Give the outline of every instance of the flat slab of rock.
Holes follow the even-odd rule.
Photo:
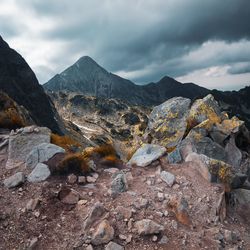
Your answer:
[[[51,173],[48,166],[42,163],[38,163],[31,173],[28,176],[28,181],[31,182],[40,182],[46,180],[51,174]]]
[[[49,143],[42,143],[40,144],[32,149],[32,150],[28,155],[26,159],[26,167],[33,169],[38,163],[41,163],[47,161],[55,155],[55,154],[60,153],[65,153],[65,150],[62,148],[56,145]]]
[[[25,177],[23,173],[21,172],[17,172],[17,173],[11,176],[4,180],[4,182],[3,182],[5,187],[9,188],[13,188],[18,186],[22,184],[23,182],[24,184],[25,178]]]
[[[116,243],[111,241],[112,242],[110,242],[106,245],[105,250],[122,250],[126,249],[122,246]]]
[[[174,183],[176,178],[175,179],[175,175],[171,174],[171,173],[166,171],[162,171],[160,175],[161,179],[170,187],[172,187]]]
[[[128,163],[128,165],[136,165],[142,167],[144,167],[150,164],[162,156],[166,153],[166,149],[165,147],[153,144],[144,144],[142,147],[137,150]]]
[[[98,245],[105,244],[109,242],[113,239],[114,235],[114,230],[112,226],[111,226],[107,220],[103,220],[97,227],[97,228],[92,237],[91,243],[94,245]]]
[[[25,164],[25,161],[27,156],[33,148],[37,146],[42,143],[48,143],[50,142],[50,138],[51,132],[48,128],[44,127],[43,127],[29,126],[31,127],[27,127],[23,128],[11,133],[9,138],[8,159],[6,164],[6,168],[9,169],[15,168],[21,164]]]
[[[149,219],[142,219],[144,220],[137,221],[135,224],[135,228],[136,228],[139,235],[146,235],[157,234],[163,231],[164,229],[165,228],[161,225]]]
[[[151,143],[159,144],[160,145],[166,147],[170,149],[175,147],[182,139],[185,133],[187,125],[187,118],[191,101],[190,99],[181,97],[175,97],[170,99],[158,106],[154,107],[154,108],[149,116],[148,126],[146,130],[146,134],[148,139],[152,138]]]

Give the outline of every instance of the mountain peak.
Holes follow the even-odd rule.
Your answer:
[[[102,66],[98,65],[99,64],[90,57],[88,56],[84,56],[80,57],[76,62],[75,65],[79,66],[79,65],[83,66],[81,65],[89,65],[101,67]]]

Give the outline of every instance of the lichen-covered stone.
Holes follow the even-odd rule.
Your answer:
[[[195,126],[201,123],[206,120],[208,120],[208,122],[207,126],[211,126],[211,125],[216,123],[220,123],[222,119],[221,116],[221,111],[217,101],[214,98],[211,94],[210,94],[203,98],[204,99],[199,99],[195,101],[190,110],[188,118],[188,123]]]
[[[236,117],[231,118],[233,119],[226,119],[224,120],[220,123],[215,124],[212,128],[209,134],[214,141],[222,145],[223,145],[225,139],[229,136],[233,134],[237,134],[243,128],[244,122],[240,120]]]
[[[181,162],[182,160],[182,156],[180,152],[179,148],[176,149],[172,152],[168,154],[167,158],[169,163],[172,164],[176,164]]]
[[[164,146],[167,148],[172,148],[176,146],[182,139],[184,135],[186,130],[187,124],[186,118],[187,118],[191,101],[190,99],[181,97],[176,97],[168,100],[162,104],[155,107],[149,116],[149,120],[148,125],[146,132],[147,137],[148,141],[151,137],[152,141],[150,142]]]
[[[232,183],[235,173],[235,172],[232,166],[222,161],[210,158],[205,155],[201,154],[194,153],[190,153],[186,158],[185,161],[188,162],[193,162],[193,165],[204,178],[210,182],[221,182],[230,187]]]

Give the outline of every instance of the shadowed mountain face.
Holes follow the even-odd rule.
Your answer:
[[[0,35],[0,90],[6,93],[16,102],[20,105],[24,106],[29,113],[30,113],[31,117],[36,124],[41,126],[45,126],[49,128],[53,131],[61,134],[63,130],[62,124],[53,104],[38,81],[35,75],[29,66],[19,53],[18,54],[15,50],[11,49],[5,41],[4,41]]]
[[[174,96],[183,96],[193,98],[205,95],[210,91],[194,84],[182,84],[173,79],[174,78],[166,77],[162,78],[159,82],[141,86],[137,85],[130,81],[108,72],[89,57],[86,56],[81,58],[74,64],[61,73],[53,77],[53,78],[43,85],[46,90],[58,91],[62,90],[72,92],[76,92],[97,97],[116,98],[124,100],[134,105],[157,105]]]

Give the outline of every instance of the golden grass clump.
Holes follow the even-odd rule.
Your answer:
[[[79,142],[76,141],[70,137],[66,135],[65,136],[61,136],[53,133],[51,135],[51,143],[61,147],[65,149],[67,152],[71,152],[73,147],[79,147],[81,146]]]
[[[88,164],[83,155],[79,153],[74,153],[76,154],[69,154],[64,157],[55,170],[56,173],[63,174],[67,174],[72,173],[77,174],[84,175],[90,172],[91,170]]]
[[[97,147],[90,148],[87,150],[85,150],[83,154],[86,160],[87,158],[89,159],[93,157],[97,156],[101,158],[103,158],[107,156],[116,156],[116,152],[113,146],[109,144],[105,144]]]
[[[109,156],[105,156],[102,160],[104,161],[102,162],[109,166],[116,166],[120,164],[121,163],[121,159],[120,161],[115,155],[107,155]]]
[[[23,118],[19,112],[17,107],[15,103],[9,96],[2,92],[0,92],[0,126],[1,128],[12,129],[20,128],[25,126],[25,122]]]

